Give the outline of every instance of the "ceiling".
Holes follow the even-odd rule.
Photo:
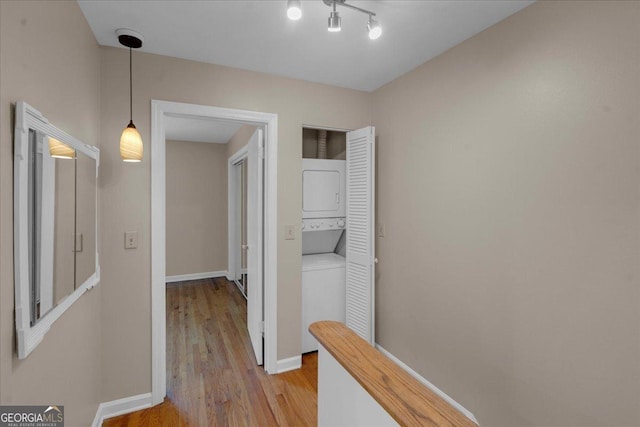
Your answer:
[[[350,1],[346,3],[374,11],[383,29],[383,35],[377,40],[369,40],[366,33],[367,15],[349,9],[338,7],[342,20],[342,32],[332,33],[327,32],[327,19],[331,9],[320,0],[302,0],[303,18],[292,22],[286,17],[287,0],[174,1],[170,0],[77,0],[99,44],[120,47],[114,32],[119,28],[129,28],[144,35],[143,51],[163,55],[222,65],[365,91],[374,90],[532,3],[532,1],[492,0],[454,0],[450,1],[410,0]]]
[[[165,121],[165,136],[167,140],[213,143],[226,144],[235,134],[242,125],[242,123],[217,120],[192,118],[166,116]]]

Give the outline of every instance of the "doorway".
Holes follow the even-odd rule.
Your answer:
[[[264,368],[269,373],[275,373],[277,369],[277,319],[276,312],[277,282],[277,220],[276,213],[277,171],[277,114],[230,109],[165,101],[152,100],[151,137],[151,165],[152,219],[151,233],[152,259],[152,401],[154,405],[162,402],[166,394],[166,299],[165,289],[166,269],[166,151],[165,125],[168,118],[176,118],[229,121],[256,126],[263,129],[264,183],[259,194],[264,198],[264,243],[264,260],[262,264],[264,291]]]

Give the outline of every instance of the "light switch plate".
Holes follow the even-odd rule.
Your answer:
[[[378,225],[378,229],[377,233],[378,237],[383,237],[385,236],[386,228],[384,223],[379,223]]]
[[[292,225],[285,225],[285,240],[295,240],[295,227]]]
[[[82,252],[83,248],[83,234],[81,233],[74,233],[73,232],[74,248],[73,252]]]
[[[133,231],[131,232],[125,232],[125,249],[136,249],[138,246],[138,233],[137,231]]]

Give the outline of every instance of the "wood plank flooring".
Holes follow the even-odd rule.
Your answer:
[[[189,426],[315,426],[317,422],[317,353],[304,355],[302,369],[277,375],[268,375],[256,363],[246,327],[246,302],[235,285],[223,278],[167,284],[167,397],[163,403],[155,407],[106,420],[104,427]]]

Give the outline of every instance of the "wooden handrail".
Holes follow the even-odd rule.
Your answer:
[[[398,423],[403,426],[452,426],[478,427],[476,424],[377,350],[342,323],[333,321],[322,321],[311,324],[308,330],[337,361],[390,415]]]

